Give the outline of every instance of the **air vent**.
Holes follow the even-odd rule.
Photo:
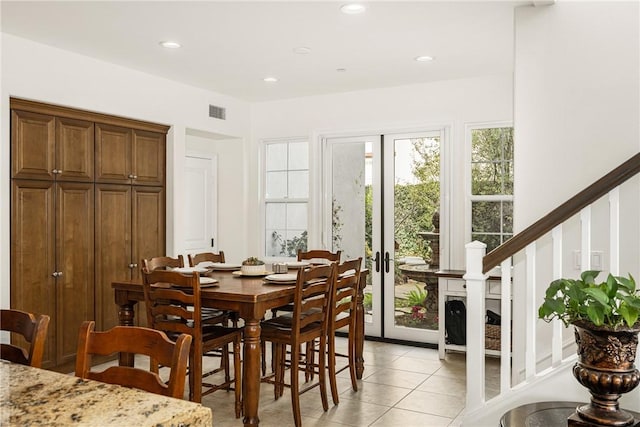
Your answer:
[[[226,108],[212,105],[209,105],[209,116],[215,118],[223,120],[226,120]]]

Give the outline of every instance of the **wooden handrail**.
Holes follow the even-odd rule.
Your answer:
[[[483,261],[483,272],[486,273],[501,262],[519,251],[537,239],[574,215],[584,208],[640,172],[640,153],[638,153],[552,211],[530,226],[484,256]]]

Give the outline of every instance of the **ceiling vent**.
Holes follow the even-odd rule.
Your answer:
[[[213,118],[221,119],[222,120],[226,120],[226,108],[213,105],[209,105],[209,116]]]

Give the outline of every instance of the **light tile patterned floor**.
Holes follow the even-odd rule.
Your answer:
[[[465,395],[465,354],[449,353],[444,361],[439,359],[437,350],[371,341],[366,341],[364,349],[365,369],[362,380],[358,381],[359,391],[353,393],[347,369],[340,373],[338,386],[340,395],[340,404],[333,406],[329,389],[329,411],[323,411],[318,387],[314,388],[301,396],[301,409],[304,426],[314,427],[318,426],[427,427],[460,425],[459,416],[464,407]],[[262,427],[284,427],[293,426],[290,395],[286,388],[284,396],[276,401],[273,396],[273,386],[262,383],[259,412]],[[202,404],[213,409],[214,427],[242,426],[242,422],[233,416],[233,392],[218,391],[204,398]],[[488,359],[486,376],[492,383],[499,384],[499,359]],[[338,337],[338,347],[343,352],[346,345],[346,339]],[[338,363],[346,363],[339,358]]]
[[[460,413],[464,410],[466,366],[464,353],[448,353],[445,360],[439,359],[437,350],[373,341],[365,341],[364,349],[365,367],[363,378],[358,381],[358,392],[352,390],[348,370],[342,371],[339,375],[338,387],[340,403],[334,407],[328,384],[329,411],[323,411],[318,386],[300,396],[303,426],[314,427],[346,426],[369,427],[425,427],[460,426]],[[289,390],[285,389],[284,396],[274,401],[272,384],[262,383],[259,410],[260,425],[264,427],[287,427],[294,426]],[[203,398],[202,404],[213,410],[214,427],[242,426],[242,420],[234,417],[234,392],[218,391]],[[495,395],[499,385],[499,359],[488,357],[486,363],[487,397]],[[219,366],[219,358],[203,358],[204,369]],[[337,338],[337,351],[346,353],[347,338]],[[136,359],[136,365],[148,366],[148,359]],[[338,358],[339,367],[347,363],[345,359]],[[216,382],[220,373],[206,379]],[[288,370],[286,376],[288,382]]]

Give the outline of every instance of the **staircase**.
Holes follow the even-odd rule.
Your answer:
[[[559,320],[550,324],[538,319],[537,312],[547,286],[553,280],[563,277],[577,277],[583,270],[602,270],[601,279],[607,274],[640,276],[640,152],[490,253],[485,254],[486,245],[478,241],[466,244],[467,320],[467,379],[466,408],[462,420],[463,426],[499,426],[500,417],[508,410],[524,404],[543,401],[589,401],[590,393],[573,378],[572,368],[576,360],[574,336],[572,328],[566,328]],[[485,308],[484,297],[488,272],[502,277],[500,391],[497,396],[487,399],[485,391],[485,348],[484,338]],[[640,412],[640,387],[620,399],[620,407]]]

